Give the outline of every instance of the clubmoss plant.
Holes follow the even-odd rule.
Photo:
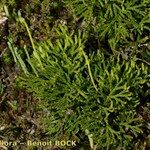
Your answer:
[[[109,58],[105,58],[103,52],[99,51],[86,54],[85,43],[87,39],[86,33],[79,30],[77,35],[75,32],[69,32],[67,27],[60,25],[56,30],[57,39],[54,41],[49,40],[41,43],[37,43],[35,48],[39,57],[37,58],[35,54],[29,55],[26,48],[27,59],[29,64],[23,64],[22,68],[25,68],[24,72],[25,76],[20,77],[19,85],[25,87],[29,92],[33,92],[36,96],[44,102],[39,107],[47,111],[41,120],[41,123],[46,133],[55,139],[75,139],[79,142],[80,140],[79,135],[84,133],[89,139],[89,144],[93,149],[96,144],[98,149],[118,149],[116,148],[132,149],[132,139],[141,133],[141,120],[136,113],[136,108],[139,104],[139,98],[138,94],[145,84],[149,81],[148,74],[148,68],[143,63],[137,64],[136,57],[128,61],[124,60],[118,56],[118,59],[111,56]],[[14,57],[18,63],[20,59],[17,55],[17,49],[12,46],[12,50],[15,51]],[[41,65],[38,60],[40,58]]]
[[[149,8],[150,2],[147,0],[148,1],[143,0],[139,1],[123,0],[124,1],[116,0],[98,0],[100,1],[94,0],[75,0],[73,1],[67,0],[63,2],[67,5],[67,6],[72,8],[72,11],[76,18],[84,20],[88,25],[92,25],[92,26],[98,34],[101,41],[107,39],[109,43],[112,50],[119,50],[120,44],[127,44],[128,42],[135,41],[138,36],[142,37],[143,32],[147,31],[148,33],[150,30],[149,26],[150,24],[150,13]]]

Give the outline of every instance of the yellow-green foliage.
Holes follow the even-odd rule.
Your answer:
[[[106,150],[117,149],[133,149],[133,141],[142,131],[142,122],[136,112],[137,106],[140,105],[141,99],[140,95],[145,96],[149,95],[148,89],[150,85],[149,72],[150,48],[149,43],[150,36],[149,32],[150,18],[150,13],[149,8],[150,2],[146,0],[137,1],[133,0],[78,0],[60,0],[54,1],[45,0],[41,1],[33,1],[24,5],[20,11],[24,19],[20,16],[16,17],[17,12],[12,15],[18,21],[16,25],[18,33],[13,28],[10,24],[10,37],[8,44],[15,61],[22,70],[18,84],[22,87],[26,88],[29,92],[33,92],[35,96],[44,102],[39,107],[47,111],[41,120],[41,124],[46,133],[54,139],[68,138],[80,140],[82,136],[89,140],[89,144],[93,149],[96,144],[98,149]],[[28,39],[27,46],[20,47],[15,45],[18,38],[22,40],[24,38]]]
[[[97,144],[100,149],[108,149],[127,148],[132,145],[132,139],[138,135],[141,131],[140,127],[142,123],[136,114],[136,108],[139,103],[139,99],[138,95],[142,89],[144,84],[148,83],[148,72],[147,68],[144,64],[138,65],[136,58],[126,61],[118,57],[118,58],[111,57],[106,59],[101,51],[94,52],[87,55],[85,51],[86,34],[79,31],[78,34],[70,33],[69,32],[66,26],[61,26],[55,30],[58,38],[55,42],[49,41],[42,42],[36,45],[36,56],[34,50],[31,57],[27,56],[27,59],[31,69],[28,69],[24,66],[21,67],[27,70],[23,73],[27,74],[20,80],[19,84],[28,89],[28,91],[35,93],[35,96],[43,100],[43,106],[39,106],[46,109],[48,113],[44,115],[42,124],[46,133],[51,135],[55,140],[65,136],[66,139],[73,138],[77,138],[76,135],[85,134],[86,130],[91,134],[95,145]],[[20,61],[17,56],[14,55],[16,61]]]

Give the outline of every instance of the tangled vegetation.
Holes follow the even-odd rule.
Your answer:
[[[61,0],[51,1],[47,0],[17,1],[6,2],[5,0],[2,2],[5,13],[8,18],[7,24],[5,24],[5,29],[7,25],[7,32],[0,42],[6,44],[6,52],[2,53],[2,62],[3,66],[8,66],[15,65],[15,76],[12,82],[15,95],[17,95],[16,90],[22,90],[32,96],[35,103],[33,104],[34,110],[38,114],[34,118],[37,122],[36,133],[23,139],[24,143],[29,138],[34,138],[40,140],[51,139],[52,141],[61,140],[72,140],[77,141],[76,147],[57,147],[60,149],[65,149],[118,150],[124,149],[129,150],[145,150],[150,148],[150,139],[149,135],[150,127],[150,101],[149,103],[150,92],[150,4],[149,0],[132,1],[128,0],[92,0]],[[15,104],[21,99],[11,102],[5,94],[8,86],[3,78],[0,83],[0,91],[2,99],[2,103],[1,107],[6,107],[11,106],[14,112],[18,112],[19,105]],[[23,130],[22,122],[14,124],[16,126],[20,125]],[[29,123],[34,124],[31,117]],[[28,96],[25,101],[29,101]],[[31,128],[36,128],[33,124]],[[24,103],[26,111],[27,107]],[[10,137],[10,140],[15,140]]]

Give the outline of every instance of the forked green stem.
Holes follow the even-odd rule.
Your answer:
[[[43,66],[40,58],[36,50],[35,45],[33,39],[31,35],[31,33],[27,24],[25,20],[25,19],[20,16],[19,19],[19,20],[25,27],[27,31],[28,35],[30,39],[33,50],[33,54],[37,59],[39,62],[42,69],[43,69]]]
[[[84,51],[85,50],[80,49],[82,50],[82,53],[85,59],[88,69],[89,75],[91,79],[93,85],[96,91],[98,91],[98,90],[94,81],[91,70],[90,65],[90,61],[89,61],[87,56]]]

